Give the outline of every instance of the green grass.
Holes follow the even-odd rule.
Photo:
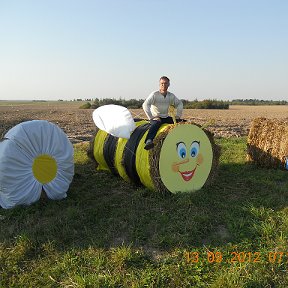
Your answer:
[[[75,176],[70,188],[67,199],[61,201],[41,200],[33,205],[9,210],[0,209],[0,287],[250,287],[288,287],[287,273],[288,257],[288,176],[287,171],[271,170],[256,167],[245,163],[246,138],[231,138],[216,140],[222,149],[218,174],[213,184],[194,193],[179,194],[164,198],[142,187],[136,187],[110,174],[96,171],[86,155],[87,145],[83,143],[75,146]]]

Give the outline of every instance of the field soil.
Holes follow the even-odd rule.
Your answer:
[[[90,140],[95,130],[95,125],[92,118],[93,109],[78,109],[84,103],[78,102],[24,102],[8,102],[0,101],[0,138],[2,138],[9,129],[21,122],[31,120],[47,120],[59,126],[65,132],[72,143],[75,143]],[[263,117],[272,119],[276,118],[284,121],[288,121],[288,105],[282,106],[253,106],[231,105],[228,110],[184,109],[183,118],[190,122],[200,124],[209,130],[214,133],[215,137],[238,137],[248,135],[251,122],[254,118]],[[145,115],[142,109],[132,109],[131,112],[134,118],[142,118],[146,119]]]

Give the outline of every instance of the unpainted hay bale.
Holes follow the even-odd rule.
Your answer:
[[[251,162],[263,167],[272,168],[288,169],[288,121],[280,121],[276,119],[257,118],[252,121],[247,141],[247,161]]]
[[[142,184],[149,189],[164,193],[168,191],[173,193],[195,191],[212,182],[217,171],[219,161],[220,149],[215,143],[212,135],[208,130],[202,129],[198,125],[189,123],[169,124],[165,124],[161,126],[154,140],[155,147],[148,151],[144,149],[145,140],[149,127],[149,122],[145,121],[136,122],[136,128],[131,135],[130,140],[118,138],[115,148],[114,166],[113,167],[124,180],[138,184]],[[94,141],[93,148],[93,152],[94,158],[98,164],[97,170],[112,170],[107,163],[103,156],[106,137],[110,137],[105,131],[98,130],[95,137],[90,142]]]

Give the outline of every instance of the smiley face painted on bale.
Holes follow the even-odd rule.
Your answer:
[[[200,189],[205,183],[209,175],[212,165],[213,153],[211,144],[208,137],[202,129],[195,125],[187,124],[178,125],[169,132],[162,145],[162,148],[160,153],[159,168],[160,176],[162,181],[168,190],[172,192],[172,193],[194,191]]]
[[[180,161],[177,161],[172,164],[172,171],[179,173],[182,177],[184,181],[190,181],[194,175],[198,166],[203,162],[203,158],[201,153],[200,152],[200,142],[195,140],[188,146],[188,150],[186,143],[182,142],[183,141],[176,143],[176,150]]]

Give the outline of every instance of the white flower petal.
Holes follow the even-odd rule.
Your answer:
[[[0,142],[0,205],[4,208],[10,208],[17,205],[24,204],[30,204],[38,200],[41,195],[42,187],[50,199],[61,199],[67,197],[66,193],[73,178],[74,172],[74,167],[73,146],[64,132],[56,125],[44,120],[34,120],[21,123],[9,130],[4,137],[8,138]]]
[[[0,143],[0,206],[6,209],[14,207],[16,205],[28,205],[38,200],[41,195],[42,185],[34,179],[31,168],[32,166],[32,158],[27,157],[23,154],[23,150],[16,144],[12,140],[7,139]]]

